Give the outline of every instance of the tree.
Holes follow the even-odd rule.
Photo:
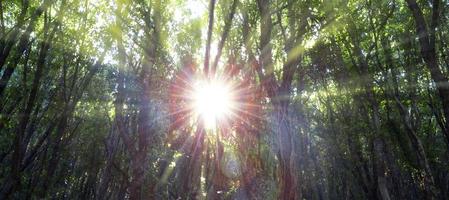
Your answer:
[[[0,2],[0,199],[290,199],[448,199],[449,193],[449,120],[448,58],[449,18],[447,1],[344,0],[320,1],[260,0],[256,1],[216,0],[140,0],[136,1],[72,0],[7,0]]]

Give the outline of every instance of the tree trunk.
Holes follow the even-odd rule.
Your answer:
[[[446,140],[447,147],[449,148],[449,82],[447,77],[443,73],[439,67],[435,45],[435,34],[438,23],[439,17],[439,8],[440,0],[433,0],[432,8],[432,16],[431,21],[429,26],[424,17],[421,9],[418,4],[415,0],[406,0],[407,4],[413,15],[415,21],[416,31],[416,36],[418,37],[421,49],[421,55],[424,60],[438,91],[438,93],[442,103],[443,113],[445,117],[445,124],[446,130],[443,130]],[[428,28],[426,27],[430,27],[430,31]]]
[[[12,48],[17,41],[17,39],[20,35],[20,30],[24,24],[25,20],[24,20],[28,10],[29,4],[29,0],[25,0],[22,2],[22,6],[20,15],[17,20],[19,22],[15,25],[17,26],[12,30],[10,34],[4,35],[5,34],[3,15],[3,9],[2,12],[2,29],[1,29],[3,33],[2,34],[0,38],[0,71],[1,71],[12,49]],[[35,12],[35,14],[39,14],[37,13]]]
[[[387,186],[387,180],[386,173],[387,175],[386,157],[384,154],[385,142],[382,137],[380,116],[379,109],[379,105],[375,97],[374,89],[372,84],[373,78],[368,70],[368,65],[356,38],[357,38],[354,32],[358,30],[353,26],[353,32],[349,33],[353,40],[353,51],[358,61],[358,65],[360,77],[364,77],[361,84],[365,91],[365,98],[368,103],[370,107],[370,117],[372,128],[374,129],[372,142],[373,152],[373,168],[375,172],[376,184],[377,190],[379,195],[379,199],[387,200],[391,199],[390,197],[390,193]]]
[[[399,98],[400,98],[399,89],[399,85],[397,79],[397,71],[393,65],[393,59],[389,50],[387,42],[388,41],[382,40],[382,44],[384,51],[385,56],[385,60],[387,67],[391,70],[392,74],[393,91],[393,97],[395,101],[402,119],[406,132],[416,153],[416,160],[423,171],[424,181],[424,190],[428,199],[433,199],[437,197],[436,195],[434,179],[428,161],[428,159],[423,146],[421,140],[418,136],[415,129],[412,124],[411,120],[406,107],[402,103]]]
[[[107,198],[107,196],[105,195],[108,191],[109,186],[112,178],[112,169],[114,160],[117,150],[117,148],[119,144],[119,139],[117,134],[116,129],[114,129],[112,124],[111,128],[110,133],[108,137],[105,142],[106,143],[105,148],[106,148],[105,152],[106,156],[106,164],[103,170],[103,173],[99,185],[96,196],[98,199],[102,200]]]
[[[3,93],[8,84],[10,78],[15,70],[22,55],[28,46],[28,44],[31,33],[34,29],[37,22],[37,20],[42,13],[51,5],[52,1],[53,0],[45,0],[42,4],[34,13],[26,30],[22,35],[20,38],[17,51],[11,63],[6,67],[0,80],[0,99],[3,95]]]
[[[273,25],[271,17],[270,5],[268,0],[259,0],[258,2],[259,12],[261,17],[260,32],[260,49],[261,53],[257,70],[263,86],[271,100],[274,111],[275,122],[274,125],[274,133],[276,136],[278,144],[279,168],[279,184],[280,190],[278,198],[281,199],[289,199],[293,200],[302,198],[297,188],[297,176],[296,174],[297,168],[295,160],[295,156],[292,156],[293,149],[292,138],[292,132],[288,119],[288,114],[289,98],[279,100],[280,96],[290,96],[291,82],[294,72],[295,71],[291,71],[296,63],[292,62],[287,62],[284,67],[284,71],[281,86],[279,86],[274,75],[274,69],[272,57],[272,48],[270,42]],[[264,69],[268,73],[266,74],[262,73]]]

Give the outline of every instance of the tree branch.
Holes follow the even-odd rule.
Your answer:
[[[216,69],[221,55],[224,44],[229,33],[230,28],[232,24],[233,19],[235,12],[237,6],[238,0],[233,0],[233,3],[232,3],[230,12],[228,16],[228,20],[225,23],[224,30],[221,37],[217,51],[217,54],[213,63],[211,70],[212,75],[215,75]]]

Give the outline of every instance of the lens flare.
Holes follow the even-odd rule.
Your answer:
[[[224,82],[216,80],[211,80],[209,81],[199,81],[195,83],[193,93],[193,109],[196,115],[202,119],[204,123],[206,129],[213,129],[217,128],[218,122],[225,119],[231,114],[234,105],[232,92],[231,87]]]

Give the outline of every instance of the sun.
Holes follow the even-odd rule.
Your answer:
[[[233,92],[229,84],[223,81],[217,80],[202,80],[196,82],[194,86],[192,95],[193,97],[193,109],[196,116],[203,120],[206,129],[216,129],[219,122],[224,120],[232,114],[232,111],[235,106],[235,102],[233,100]]]

